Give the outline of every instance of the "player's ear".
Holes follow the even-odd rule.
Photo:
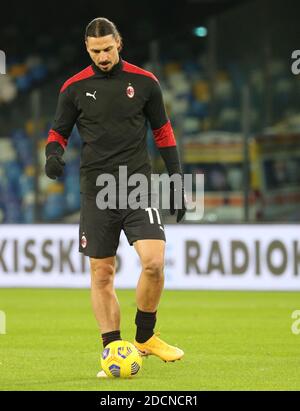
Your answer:
[[[122,49],[122,40],[120,36],[118,36],[118,38],[116,39],[117,45],[117,49],[119,53]]]

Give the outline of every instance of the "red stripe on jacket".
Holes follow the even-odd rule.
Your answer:
[[[60,91],[61,92],[62,92],[70,85],[75,82],[77,82],[83,80],[92,76],[95,74],[93,69],[91,64],[90,66],[89,66],[80,72],[68,79],[63,85]]]
[[[51,129],[50,130],[48,135],[47,144],[51,142],[57,142],[64,148],[66,147],[67,143],[67,139],[65,138],[57,132],[55,130]]]
[[[149,77],[153,79],[158,82],[158,80],[153,73],[150,72],[140,68],[136,66],[125,61],[123,61],[123,66],[122,70],[126,72],[142,75]]]
[[[155,130],[153,130],[154,138],[157,148],[176,146],[176,142],[173,130],[170,121],[167,122],[167,123],[160,128]]]

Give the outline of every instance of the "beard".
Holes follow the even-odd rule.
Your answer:
[[[106,63],[99,64],[99,68],[103,71],[109,71],[109,70],[111,66],[111,62],[104,62]]]

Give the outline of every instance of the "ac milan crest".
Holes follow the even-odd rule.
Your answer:
[[[132,87],[130,83],[129,84],[126,91],[127,95],[129,98],[133,98],[135,93],[135,91],[133,87]]]
[[[86,248],[87,244],[87,239],[85,235],[82,235],[81,240],[81,246],[82,248]]]

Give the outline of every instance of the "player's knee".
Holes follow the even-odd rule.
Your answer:
[[[111,264],[99,262],[98,262],[91,263],[91,265],[92,283],[98,288],[102,289],[104,288],[111,287],[113,283],[113,279],[115,270],[115,267]]]
[[[164,263],[163,259],[155,257],[152,257],[143,262],[143,270],[146,275],[154,279],[161,279],[163,276]]]

